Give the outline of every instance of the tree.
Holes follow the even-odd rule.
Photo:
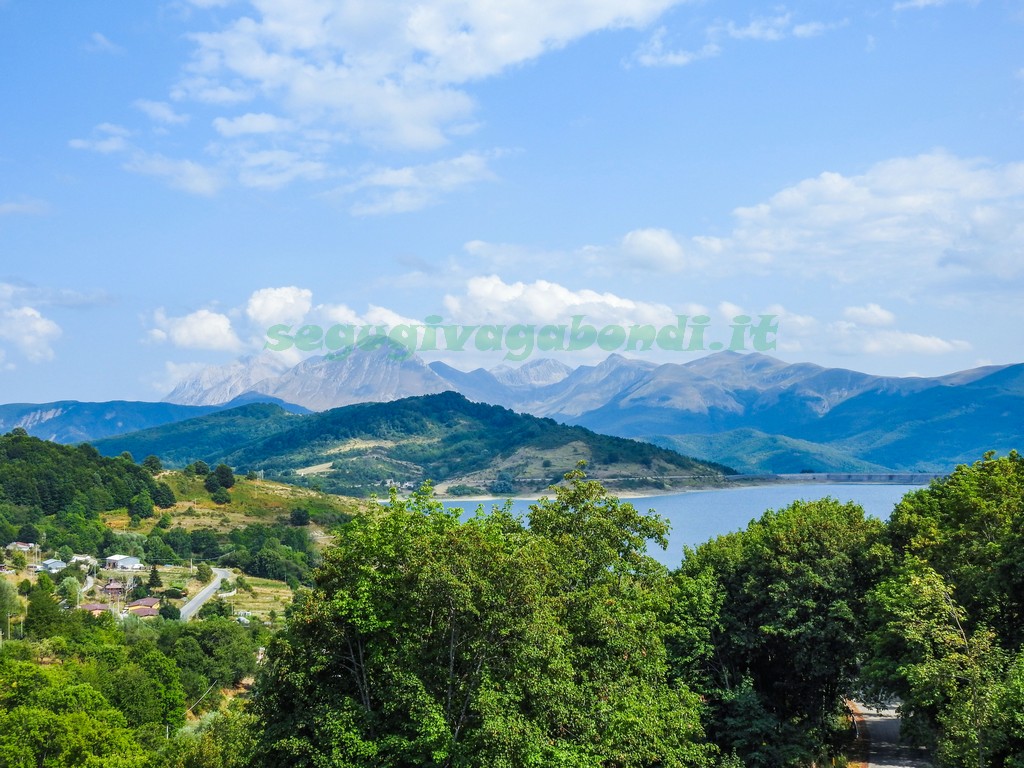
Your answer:
[[[293,526],[308,526],[310,521],[310,516],[307,510],[300,508],[294,508],[290,514],[290,524]]]
[[[154,504],[148,490],[143,490],[131,499],[128,509],[131,516],[136,516],[140,518],[148,518],[153,516],[154,512],[153,508]]]
[[[204,482],[204,488],[211,494],[223,487],[220,483],[216,474],[212,473],[208,473],[205,477]]]
[[[214,503],[222,505],[227,504],[231,502],[231,496],[226,488],[218,488],[213,492],[211,494],[211,499]]]
[[[156,455],[150,454],[142,461],[141,466],[149,472],[150,474],[155,475],[163,470],[163,466],[161,460]]]
[[[224,488],[229,489],[236,483],[232,469],[228,465],[221,463],[216,466],[214,472],[220,485]]]
[[[213,572],[210,566],[206,563],[198,563],[196,570],[196,578],[202,583],[207,585],[213,577]]]
[[[206,476],[210,471],[208,464],[202,460],[198,460],[189,465],[193,473],[197,476]]]
[[[157,589],[163,586],[162,580],[155,564],[151,568],[147,583],[147,587],[151,590]]]
[[[31,637],[38,639],[50,637],[59,632],[64,623],[64,615],[51,593],[37,587],[30,593],[28,608],[24,624],[24,631]]]
[[[161,617],[168,620],[180,620],[180,609],[172,603],[164,602],[160,604],[159,612]]]
[[[176,502],[176,498],[172,489],[167,483],[162,481],[157,483],[153,492],[152,497],[155,504],[162,509],[168,509],[174,506]]]
[[[508,765],[613,766],[710,766],[712,750],[703,743],[697,696],[669,680],[664,641],[670,584],[667,571],[644,553],[648,536],[664,537],[665,524],[613,499],[579,473],[554,499],[540,502],[531,513],[529,526],[501,509],[465,522],[433,498],[429,485],[402,501],[393,491],[388,505],[359,516],[341,528],[336,547],[327,550],[313,591],[299,593],[283,633],[273,639],[253,703],[264,766],[352,765],[430,765],[445,766]]]
[[[12,565],[17,572],[24,570],[27,566],[27,558],[24,552],[19,550],[14,552],[12,556]]]
[[[795,502],[785,509],[767,512],[744,531],[719,537],[687,553],[676,579],[679,600],[673,648],[678,673],[706,696],[712,712],[710,731],[716,742],[751,766],[775,766],[809,762],[829,754],[843,697],[854,689],[859,657],[866,631],[866,594],[877,582],[890,560],[881,521],[866,517],[860,506],[823,499],[809,502]]]
[[[56,593],[65,601],[69,607],[74,608],[78,606],[81,586],[80,582],[72,576],[68,576],[61,581]]]
[[[8,617],[20,614],[22,609],[21,602],[18,595],[17,590],[11,583],[5,580],[0,580],[0,631],[6,639],[7,637]]]

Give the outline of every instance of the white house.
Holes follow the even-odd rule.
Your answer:
[[[114,555],[106,558],[105,565],[106,569],[127,570],[138,570],[142,566],[139,558],[126,555]]]
[[[43,570],[51,574],[55,574],[65,569],[67,565],[64,561],[52,558],[43,561],[40,564],[40,570]]]

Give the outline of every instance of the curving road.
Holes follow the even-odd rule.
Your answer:
[[[223,579],[231,578],[232,574],[230,570],[221,568],[213,568],[214,577],[196,596],[192,598],[181,608],[180,617],[181,621],[188,621],[198,612],[202,605],[216,594]]]
[[[861,717],[867,729],[869,742],[869,768],[927,768],[932,765],[925,757],[923,751],[900,743],[900,721],[895,708],[888,708],[877,711],[860,703]]]

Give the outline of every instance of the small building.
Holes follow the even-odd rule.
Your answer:
[[[12,551],[10,552],[19,551],[25,553],[31,553],[37,549],[38,545],[33,543],[20,542],[16,541],[10,543],[5,547],[7,551]]]
[[[53,558],[42,561],[39,570],[44,571],[50,574],[55,574],[67,568],[67,563],[61,560]]]
[[[159,597],[146,597],[134,601],[128,604],[127,609],[131,610],[134,608],[148,607],[149,608],[155,608],[159,606],[161,601]]]
[[[129,608],[127,614],[142,618],[155,617],[160,615],[158,609],[151,607],[142,606],[134,608]]]
[[[118,554],[106,558],[105,565],[106,569],[119,570],[137,570],[141,568],[141,563],[139,558],[131,556]]]
[[[83,610],[88,612],[94,616],[98,616],[110,611],[110,605],[99,603],[86,603],[78,606],[78,610]]]
[[[93,556],[82,554],[76,554],[71,558],[70,563],[72,565],[76,565],[87,568],[92,567],[97,565],[97,560]]]
[[[101,589],[101,591],[110,596],[114,597],[118,597],[122,596],[125,590],[125,585],[117,580],[111,579]]]

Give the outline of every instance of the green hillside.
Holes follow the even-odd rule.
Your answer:
[[[711,456],[743,473],[754,474],[794,474],[804,472],[831,472],[870,473],[891,471],[885,466],[861,459],[834,446],[824,445],[780,435],[771,435],[752,429],[738,429],[716,434],[664,435],[647,438],[654,444],[686,454]]]
[[[543,490],[582,460],[588,462],[588,473],[618,489],[668,489],[711,481],[733,471],[725,466],[698,461],[660,447],[628,439],[600,435],[581,427],[561,425],[554,421],[516,413],[502,407],[470,402],[459,394],[449,392],[386,403],[359,404],[316,414],[294,417],[273,406],[253,405],[95,443],[103,453],[155,454],[170,465],[200,459],[210,464],[225,462],[240,471],[264,471],[267,477],[318,487],[335,494],[366,495],[394,484],[413,488],[427,479],[436,482],[441,491],[506,495]]]

